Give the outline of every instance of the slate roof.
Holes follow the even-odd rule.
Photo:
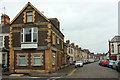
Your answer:
[[[111,42],[120,42],[120,36],[114,36],[111,40]]]
[[[9,24],[0,24],[0,33],[9,33],[10,32],[10,28]]]

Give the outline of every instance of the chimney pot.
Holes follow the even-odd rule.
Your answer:
[[[76,45],[76,48],[78,48],[78,45]]]
[[[74,43],[72,43],[71,44],[74,48]]]

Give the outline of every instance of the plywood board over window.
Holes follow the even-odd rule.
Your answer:
[[[43,53],[31,53],[31,66],[43,66]]]
[[[16,59],[17,63],[16,61],[17,65],[16,63],[17,66],[21,66],[20,63],[19,59],[20,61],[20,56],[25,56],[26,60],[26,65],[24,66],[28,66],[28,53],[18,53],[16,54],[17,56],[17,61]]]

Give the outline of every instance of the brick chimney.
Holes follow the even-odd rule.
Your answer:
[[[69,45],[70,41],[71,40],[66,40],[66,44],[67,42]]]
[[[1,19],[1,24],[10,24],[10,19],[8,15],[4,14],[2,14]]]
[[[78,48],[78,45],[76,45],[76,48]]]
[[[71,44],[74,48],[74,43],[72,43]]]

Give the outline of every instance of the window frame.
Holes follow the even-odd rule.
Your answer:
[[[52,53],[52,65],[54,66],[56,63],[56,58],[55,53]],[[54,60],[54,64],[53,62]]]
[[[110,45],[112,46],[112,53],[114,53],[114,44]]]
[[[31,66],[43,66],[43,53],[31,53]],[[34,65],[34,56],[37,56],[35,55],[40,55],[40,65]]]
[[[26,66],[26,56],[24,55],[19,55],[19,66]],[[20,64],[20,56],[24,57],[23,56],[25,57],[25,64]]]
[[[33,55],[33,65],[36,66],[40,66],[41,64],[41,59],[41,55],[39,55],[40,57],[37,57],[35,58],[35,56],[39,56],[37,55]],[[34,59],[36,59],[40,58],[38,59],[40,59],[40,64],[34,64]]]
[[[16,66],[22,66],[20,65],[19,64],[20,60],[19,62],[19,56],[25,56],[26,58],[26,65],[24,66],[28,66],[28,53],[18,53],[15,55],[17,55],[16,59],[17,57],[16,64],[17,62]]]
[[[37,27],[32,27],[30,28],[31,30],[31,42],[26,42],[25,39],[25,28],[22,28],[21,31],[21,43],[34,43],[38,43],[38,29]],[[34,42],[33,38],[35,37],[33,35],[34,33],[37,34],[37,41],[35,42]],[[37,28],[37,32],[34,32],[34,28]]]
[[[27,11],[26,14],[26,22],[29,23],[33,22],[33,16],[33,11]],[[28,22],[27,19],[29,16],[32,16],[32,21]],[[32,14],[32,15],[27,15],[27,13],[28,13],[31,12]]]
[[[52,38],[52,42],[54,46],[56,43],[55,33],[54,35],[53,33]]]
[[[60,44],[60,41],[58,37],[57,40],[57,44]]]
[[[2,41],[0,41],[0,43],[2,43],[2,45],[0,47],[0,48],[4,47],[4,36],[1,36],[0,37],[2,37]]]

